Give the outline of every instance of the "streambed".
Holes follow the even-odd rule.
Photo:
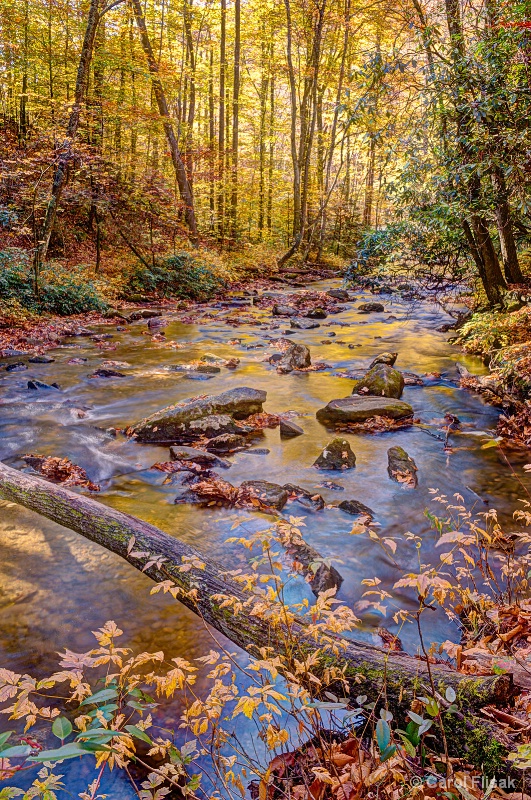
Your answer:
[[[65,456],[85,468],[90,479],[102,487],[96,499],[148,521],[235,567],[245,556],[226,540],[236,519],[249,519],[249,511],[174,505],[176,491],[152,465],[169,459],[168,447],[140,444],[120,434],[113,436],[105,429],[123,428],[168,405],[201,394],[217,394],[231,388],[246,386],[267,391],[266,411],[277,414],[292,410],[305,435],[281,440],[278,429],[266,429],[255,445],[269,453],[241,452],[229,457],[233,465],[220,476],[234,484],[253,479],[296,484],[323,497],[328,505],[355,498],[373,509],[381,532],[396,539],[409,530],[424,537],[423,558],[438,560],[435,536],[424,513],[432,505],[431,487],[450,497],[461,492],[467,506],[479,511],[495,507],[504,521],[510,518],[531,479],[521,468],[528,460],[525,453],[511,453],[509,467],[496,448],[480,449],[493,435],[499,412],[457,385],[456,359],[474,373],[486,372],[480,360],[460,353],[437,328],[451,320],[434,301],[408,301],[396,294],[377,297],[359,291],[341,312],[320,320],[318,329],[292,331],[289,337],[310,347],[313,362],[326,362],[324,371],[280,374],[265,359],[275,351],[269,340],[289,330],[289,320],[272,317],[270,310],[248,307],[249,299],[237,296],[200,308],[198,318],[179,312],[164,311],[166,339],[155,342],[144,319],[120,329],[103,325],[92,330],[113,337],[96,342],[86,337],[66,338],[58,349],[47,352],[56,360],[49,364],[32,364],[23,372],[0,371],[0,459],[20,469],[24,453]],[[77,535],[22,508],[0,500],[0,611],[0,666],[39,677],[55,670],[58,650],[82,652],[93,646],[91,632],[112,618],[125,632],[124,640],[136,650],[164,650],[168,656],[199,657],[213,646],[207,630],[190,611],[160,594],[150,598],[151,582],[124,562]],[[402,399],[414,406],[415,415],[427,428],[413,427],[382,434],[345,434],[357,457],[356,469],[336,473],[318,471],[311,465],[334,434],[316,421],[315,412],[332,399],[349,396],[354,381],[343,373],[366,367],[382,351],[398,351],[397,368],[426,376],[423,386],[406,386]],[[408,607],[411,599],[392,588],[402,573],[415,568],[415,547],[402,539],[396,552],[399,570],[374,541],[350,533],[354,519],[335,507],[312,513],[291,502],[282,513],[305,517],[304,538],[325,557],[332,558],[344,579],[338,598],[354,607],[363,593],[362,578],[378,576],[399,607]],[[387,474],[387,449],[393,445],[402,445],[418,465],[419,486],[414,491],[392,481]],[[196,381],[170,367],[195,361],[206,353],[241,360],[238,366]],[[429,640],[458,639],[458,633],[442,614],[432,614]],[[373,612],[364,612],[361,636],[378,644],[377,626],[393,624]],[[463,424],[461,433],[451,436],[452,452],[444,451],[443,416],[454,413]],[[122,378],[89,378],[108,359],[128,365],[114,367],[126,375]],[[117,798],[134,796],[117,774],[105,789]],[[175,728],[180,708],[174,703],[160,710],[159,721]],[[385,303],[385,313],[359,314],[358,304],[376,299]],[[27,390],[29,379],[58,383],[61,391]],[[400,634],[404,647],[414,653],[417,643],[414,629],[406,627]],[[269,526],[272,517],[255,513],[247,529]],[[69,767],[69,790],[83,785],[79,765],[75,777]],[[311,292],[339,287],[337,280],[310,285]],[[309,587],[294,585],[293,598],[312,597]]]

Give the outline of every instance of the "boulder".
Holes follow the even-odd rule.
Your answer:
[[[228,453],[246,446],[247,442],[244,436],[231,433],[225,433],[211,439],[207,442],[206,446],[209,451],[219,453]]]
[[[396,446],[388,449],[388,473],[391,479],[410,487],[414,488],[418,485],[417,468],[415,462],[401,446]]]
[[[332,424],[349,422],[362,423],[375,416],[383,416],[392,419],[404,419],[413,415],[413,408],[408,404],[402,401],[389,398],[355,395],[342,399],[332,400],[323,408],[318,411],[316,415],[319,422]]]
[[[264,403],[267,395],[265,391],[244,387],[225,391],[219,395],[207,395],[189,399],[163,409],[136,424],[130,431],[136,437],[138,442],[159,442],[163,443],[180,441],[184,434],[200,435],[201,426],[194,425],[195,421],[218,415],[227,415],[236,419],[243,419],[253,414],[262,412]]]
[[[279,304],[275,304],[272,309],[273,316],[289,316],[287,317],[297,316],[297,310],[289,306]]]
[[[337,299],[341,301],[349,301],[349,291],[342,289],[332,289],[327,292],[328,296]]]
[[[311,365],[311,356],[308,347],[302,344],[290,342],[286,350],[282,353],[282,357],[277,364],[277,371],[284,374],[291,372],[295,370],[307,368]]]
[[[309,319],[299,318],[301,317],[295,317],[290,320],[290,327],[294,329],[304,329],[302,330],[312,329],[320,327],[320,324]]]
[[[376,302],[368,302],[359,305],[357,309],[363,313],[380,313],[385,311],[383,304]]]
[[[365,395],[400,399],[403,392],[404,386],[404,379],[401,373],[388,365],[383,363],[379,363],[369,370],[363,378],[354,385],[353,394],[365,394]]]
[[[374,515],[374,513],[371,509],[360,502],[355,500],[345,500],[338,504],[338,508],[347,513],[354,516],[366,516],[372,519]]]
[[[340,438],[334,438],[326,447],[313,465],[319,469],[330,470],[337,470],[350,469],[355,467],[356,459],[355,455],[346,439]]]
[[[29,363],[36,364],[45,364],[52,363],[56,360],[50,356],[46,355],[36,355],[29,358]]]
[[[240,487],[240,490],[244,490],[252,496],[256,496],[261,502],[270,507],[280,510],[284,507],[288,499],[288,493],[285,488],[277,484],[262,480],[252,480],[243,482]]]
[[[305,433],[304,432],[303,429],[291,420],[287,419],[281,419],[280,424],[280,434],[281,438],[291,438],[299,436]]]
[[[177,445],[170,448],[170,456],[173,461],[189,462],[210,468],[220,467],[223,468],[229,468],[232,464],[225,459],[222,459],[211,453],[194,448],[181,445]]]
[[[304,316],[310,319],[326,319],[328,315],[324,309],[320,308],[316,308],[308,311]]]
[[[370,364],[369,369],[371,369],[378,364],[385,364],[389,366],[393,367],[396,361],[398,356],[398,352],[383,352],[376,357]]]

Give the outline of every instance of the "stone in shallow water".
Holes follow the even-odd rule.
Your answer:
[[[393,367],[396,361],[398,356],[398,352],[383,352],[374,358],[369,367],[371,369],[378,364],[385,364],[389,366]]]
[[[31,390],[59,390],[60,388],[57,383],[50,384],[34,379],[29,381],[28,380],[27,388]]]
[[[309,349],[303,344],[291,343],[282,355],[282,357],[277,363],[277,371],[284,374],[311,366],[311,357]]]
[[[209,451],[223,453],[227,453],[243,447],[248,443],[244,436],[231,433],[225,433],[211,439],[206,446]]]
[[[353,395],[343,399],[332,400],[323,408],[318,411],[316,415],[319,422],[327,424],[344,423],[348,422],[361,423],[375,416],[383,416],[394,420],[407,418],[413,415],[413,408],[408,404],[402,401],[390,398]]]
[[[29,358],[29,362],[33,364],[45,364],[52,363],[56,360],[50,356],[46,355],[37,355]]]
[[[380,303],[376,302],[366,302],[368,303],[363,303],[358,306],[358,310],[363,313],[379,313],[384,312],[384,305]]]
[[[374,516],[374,512],[368,507],[362,503],[356,500],[345,500],[338,504],[338,508],[347,513],[354,516],[367,516],[371,518]]]
[[[5,371],[10,372],[15,372],[24,371],[28,369],[27,365],[23,362],[17,362],[8,365],[5,367]]]
[[[172,460],[186,462],[190,462],[203,466],[229,468],[232,464],[225,459],[220,458],[214,454],[190,447],[181,445],[177,445],[170,448],[170,455]]]
[[[378,363],[371,369],[366,374],[360,381],[356,383],[353,389],[353,394],[362,394],[373,396],[399,399],[403,393],[404,385],[404,379],[401,373],[392,367],[384,363]]]
[[[285,505],[288,499],[288,493],[285,488],[277,484],[261,480],[246,481],[241,484],[240,489],[245,489],[258,498],[268,506],[281,510]]]
[[[355,468],[356,458],[348,441],[339,437],[332,440],[326,447],[314,463],[314,466],[320,469],[331,470],[341,470]]]
[[[283,438],[290,438],[299,436],[304,434],[304,430],[294,422],[290,420],[285,419],[281,419],[280,424],[280,436]]]
[[[417,467],[414,461],[403,448],[399,446],[395,446],[388,450],[388,473],[391,479],[410,487],[415,488],[418,484],[417,471]]]
[[[130,432],[136,436],[138,442],[165,442],[180,441],[183,436],[192,432],[196,435],[200,435],[194,423],[198,420],[215,415],[226,415],[239,419],[243,419],[253,414],[262,412],[262,408],[267,396],[265,391],[245,387],[241,387],[215,395],[192,398],[163,409],[136,424]]]
[[[290,324],[291,328],[296,329],[304,329],[302,330],[312,329],[320,327],[320,324],[309,319],[295,317],[290,320]]]

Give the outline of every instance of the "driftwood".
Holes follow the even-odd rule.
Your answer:
[[[300,656],[315,651],[316,643],[303,620],[298,620],[291,626],[289,643],[284,630],[273,627],[267,620],[251,614],[246,610],[238,614],[221,606],[213,597],[219,594],[238,598],[243,603],[249,597],[222,566],[184,542],[139,519],[103,505],[99,502],[29,474],[22,473],[0,462],[0,497],[19,504],[79,533],[88,539],[115,553],[157,582],[170,579],[182,590],[178,598],[207,623],[252,655],[258,655],[259,648],[269,645],[281,655],[296,641]],[[362,693],[374,700],[385,698],[390,707],[403,711],[408,708],[413,693],[425,694],[431,692],[426,663],[402,652],[388,651],[365,642],[351,641],[331,633],[327,637],[330,647],[318,666],[311,668],[315,675],[332,665],[343,667],[347,680],[352,683],[352,696]],[[462,741],[455,743],[461,745],[468,735],[476,737],[480,728],[491,742],[494,727],[476,715],[482,707],[506,702],[521,681],[508,674],[481,677],[461,674],[449,666],[439,664],[430,666],[437,691],[443,695],[448,685],[455,689],[461,710]],[[510,743],[497,728],[494,734],[504,747]],[[186,571],[178,570],[185,561],[190,568]],[[150,555],[138,556],[139,551]],[[134,548],[130,547],[134,536]]]

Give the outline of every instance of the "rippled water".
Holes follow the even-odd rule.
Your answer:
[[[263,359],[275,350],[268,348],[270,312],[260,312],[259,319],[266,328],[248,324],[232,327],[223,317],[245,317],[242,308],[212,307],[213,317],[190,325],[179,321],[179,313],[167,314],[166,339],[186,344],[182,350],[151,341],[145,322],[134,323],[121,333],[106,325],[97,330],[113,334],[114,351],[101,350],[88,338],[72,338],[50,354],[57,360],[50,365],[30,365],[28,372],[0,373],[0,459],[22,468],[21,455],[30,452],[65,456],[84,467],[92,480],[102,485],[98,500],[146,520],[222,560],[242,558],[225,541],[234,518],[250,514],[174,505],[175,489],[163,483],[165,474],[149,469],[154,462],[168,460],[168,449],[108,435],[105,428],[126,426],[167,405],[200,394],[215,394],[241,385],[267,390],[267,412],[296,411],[306,435],[281,442],[278,430],[266,430],[258,445],[271,449],[268,455],[237,453],[222,476],[234,484],[251,478],[294,483],[321,494],[329,504],[352,498],[371,506],[385,535],[398,536],[407,529],[425,536],[424,558],[432,552],[435,538],[423,513],[431,503],[430,486],[450,496],[458,490],[477,511],[496,506],[503,516],[510,516],[523,492],[525,454],[511,456],[511,469],[496,448],[482,450],[480,445],[491,436],[499,413],[476,396],[456,387],[456,359],[476,373],[486,371],[478,359],[465,356],[446,342],[448,335],[435,330],[450,319],[432,301],[410,303],[389,295],[385,314],[360,315],[352,302],[340,314],[330,316],[316,329],[296,332],[292,339],[309,345],[313,361],[326,361],[327,371],[280,375]],[[192,658],[206,653],[213,642],[192,612],[160,595],[149,597],[151,582],[118,558],[79,536],[22,508],[0,500],[1,584],[0,666],[41,676],[55,668],[57,650],[88,650],[94,641],[89,632],[114,618],[134,648],[164,650],[168,655]],[[352,382],[338,373],[366,366],[379,352],[399,351],[396,367],[421,374],[439,372],[443,378],[405,389],[403,399],[414,407],[416,416],[437,434],[446,411],[457,415],[464,424],[462,433],[453,437],[454,452],[445,454],[441,440],[416,427],[382,435],[347,435],[358,459],[356,469],[341,473],[319,473],[310,465],[333,435],[315,420],[315,411],[332,399],[350,395]],[[337,567],[345,579],[338,596],[343,601],[354,605],[364,591],[359,581],[377,574],[389,592],[401,573],[374,542],[350,534],[352,518],[335,508],[306,516],[305,538],[324,556],[340,559]],[[207,352],[241,360],[237,370],[223,370],[207,382],[192,381],[166,367],[195,360]],[[388,479],[386,450],[394,444],[403,445],[418,464],[419,487],[412,492]],[[125,378],[91,379],[87,376],[106,359],[128,362]],[[458,636],[443,616],[434,614],[429,633],[434,642]],[[117,774],[105,788],[115,799],[135,796]],[[396,556],[404,570],[412,568],[417,554],[405,541]],[[59,383],[62,392],[28,391],[29,378]],[[69,787],[73,792],[81,779],[80,766],[67,762]],[[373,629],[383,621],[374,614],[365,616],[364,637],[374,639]],[[412,651],[417,646],[413,629],[401,632],[403,644]],[[163,711],[167,723],[177,720],[179,708],[174,704]],[[345,489],[340,492],[322,487],[323,480],[333,480]],[[287,506],[284,513],[305,514],[295,502]],[[267,526],[267,517],[258,514],[253,525]],[[70,358],[87,358],[86,364],[67,364]],[[310,287],[323,290],[334,285],[328,282]],[[408,597],[398,596],[400,606],[409,605]],[[228,345],[237,336],[242,344]],[[275,335],[290,326],[283,323]]]

